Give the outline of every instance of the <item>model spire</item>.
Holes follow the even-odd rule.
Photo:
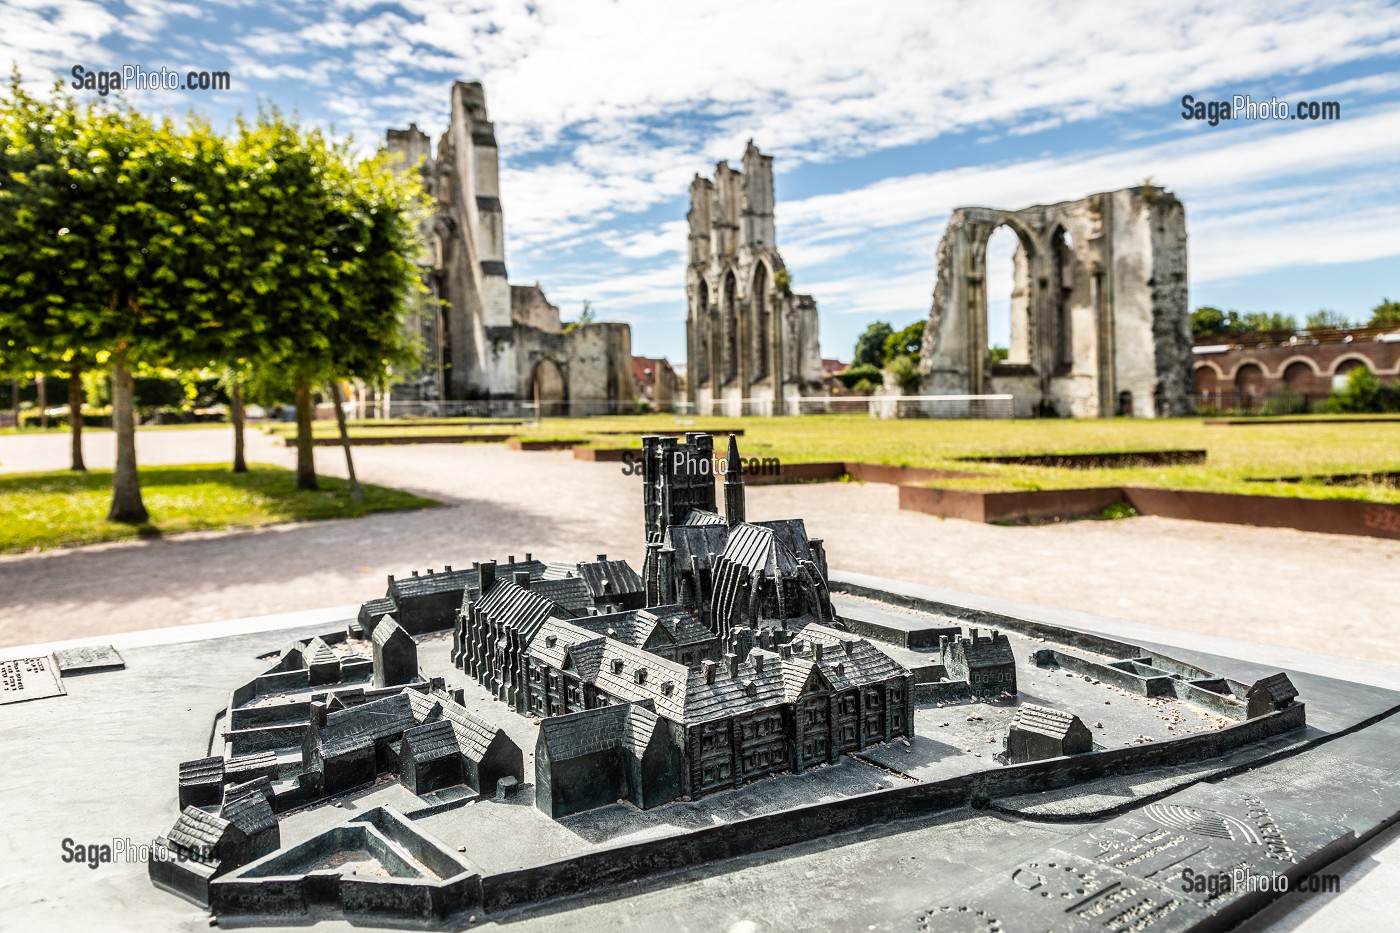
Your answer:
[[[736,434],[730,433],[729,440],[724,483],[725,506],[725,515],[728,523],[731,527],[745,522],[745,491],[742,462],[738,452]]]

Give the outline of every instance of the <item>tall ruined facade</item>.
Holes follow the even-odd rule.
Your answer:
[[[456,82],[452,87],[450,124],[433,155],[428,137],[415,126],[387,132],[386,150],[399,155],[406,170],[417,170],[437,207],[427,232],[429,249],[423,263],[430,295],[409,325],[425,338],[424,372],[407,376],[394,391],[395,397],[416,400],[435,398],[538,401],[544,414],[594,414],[629,406],[634,398],[629,326],[618,323],[591,323],[564,332],[558,308],[550,303],[538,286],[510,285],[506,271],[504,221],[499,185],[499,159],[493,125],[488,118],[484,90],[479,83]]]
[[[1191,412],[1192,342],[1187,295],[1187,257],[1184,207],[1174,195],[1154,186],[1141,186],[1018,211],[973,207],[955,209],[939,247],[937,281],[921,352],[922,393],[930,395],[1011,394],[1016,417],[1044,414],[1081,417],[1186,415]],[[993,232],[1004,225],[1017,235],[1008,358],[994,361],[988,349],[987,244]]]
[[[735,171],[725,162],[718,163],[713,181],[697,175],[690,186],[687,340],[688,358],[687,389],[690,401],[699,414],[778,415],[792,410],[798,397],[820,394],[822,377],[816,302],[811,296],[791,293],[788,273],[776,246],[772,162],[750,141],[743,156],[742,171]]]

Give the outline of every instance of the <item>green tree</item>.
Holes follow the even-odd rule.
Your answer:
[[[1271,331],[1296,330],[1298,326],[1295,316],[1274,312],[1249,312],[1242,314],[1234,310],[1224,310],[1211,306],[1201,306],[1191,313],[1193,335],[1200,337],[1214,335],[1227,336]]]
[[[1352,326],[1347,317],[1339,312],[1323,308],[1306,316],[1305,327],[1311,329],[1345,329]]]
[[[1256,333],[1269,331],[1298,330],[1298,325],[1295,316],[1274,312],[1249,312],[1242,315],[1240,319],[1241,331],[1245,333]]]
[[[876,321],[868,325],[855,344],[853,362],[853,366],[866,365],[879,367],[884,361],[883,354],[886,341],[894,332],[891,325],[884,321]]]
[[[1212,306],[1201,306],[1191,313],[1192,335],[1199,336],[1234,333],[1238,323],[1238,313],[1233,311],[1228,312]]]
[[[887,336],[881,350],[881,364],[888,368],[891,361],[900,356],[909,356],[917,360],[920,353],[925,324],[924,320],[919,320],[898,331]]]
[[[237,146],[239,162],[247,168],[245,195],[238,208],[250,218],[243,227],[256,233],[242,244],[251,276],[243,299],[258,310],[250,316],[258,325],[243,357],[254,367],[280,370],[291,384],[297,407],[297,487],[317,489],[311,433],[313,389],[326,384],[334,404],[339,397],[336,379],[351,378],[383,386],[396,367],[412,364],[416,348],[400,323],[408,301],[422,288],[414,259],[421,251],[417,228],[426,207],[422,191],[413,173],[395,173],[391,161],[382,157],[356,164],[344,144],[337,144],[270,109],[254,123],[239,123]],[[334,405],[353,482],[353,466],[340,403]]]
[[[901,390],[905,391],[917,385],[920,378],[916,358],[905,353],[893,357],[885,369],[894,380]]]
[[[1380,381],[1370,369],[1363,365],[1349,372],[1345,386],[1332,392],[1327,404],[1327,411],[1334,413],[1360,413],[1375,412],[1381,410],[1378,402],[1382,389]]]
[[[134,372],[139,367],[183,369],[206,356],[217,341],[209,336],[228,325],[222,314],[219,218],[224,191],[206,186],[213,133],[179,129],[169,120],[156,124],[118,100],[79,105],[59,92],[42,101],[24,96],[15,80],[1,108],[7,116],[6,177],[13,197],[0,204],[0,269],[6,270],[0,298],[8,313],[29,320],[45,357],[90,355],[94,363],[110,365],[116,453],[110,521],[148,522],[136,466]],[[17,176],[12,166],[26,158],[31,164]],[[56,139],[47,149],[34,140]]]
[[[865,383],[873,386],[881,383],[883,378],[881,369],[877,366],[862,363],[848,367],[844,372],[840,373],[837,377],[847,389],[855,391],[858,385]]]
[[[72,98],[55,92],[51,100],[39,99],[23,91],[18,72],[13,72],[8,87],[0,100],[0,271],[0,371],[37,378],[41,424],[47,426],[46,376],[60,371],[66,380],[71,438],[70,461],[72,470],[85,470],[82,448],[83,370],[93,364],[92,332],[83,317],[69,312],[79,244],[67,227],[73,173],[81,173],[85,155],[77,146],[81,115]]]
[[[1372,310],[1369,326],[1377,327],[1382,326],[1390,326],[1400,324],[1400,301],[1394,301],[1386,298]]]

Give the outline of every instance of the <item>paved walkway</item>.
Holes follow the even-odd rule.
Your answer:
[[[443,508],[219,534],[200,533],[0,558],[0,646],[356,603],[383,593],[386,574],[532,552],[542,560],[590,558],[601,552],[641,565],[641,478],[623,475],[619,465],[576,462],[568,453],[523,453],[492,444],[357,448],[356,465],[363,480],[412,489],[446,502]],[[751,488],[747,513],[754,518],[803,517],[812,536],[825,538],[832,567],[1190,630],[1380,662],[1400,663],[1395,591],[1400,577],[1400,541],[1147,518],[1028,527],[999,527],[899,511],[893,486],[847,483]],[[221,428],[140,433],[137,450],[143,464],[212,461],[229,456],[231,433]],[[65,468],[66,436],[0,436],[0,472]],[[249,430],[249,460],[292,465],[292,451]],[[111,465],[112,434],[93,433],[85,446],[90,467]],[[344,475],[339,449],[317,448],[318,469]]]

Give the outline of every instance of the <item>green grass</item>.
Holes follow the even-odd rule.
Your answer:
[[[436,505],[436,501],[393,489],[362,483],[363,501],[357,505],[350,501],[346,481],[331,477],[319,476],[320,491],[296,491],[293,471],[270,465],[251,464],[247,474],[233,474],[226,465],[200,464],[140,469],[143,498],[151,518],[149,525],[131,525],[106,522],[111,495],[111,471],[92,471],[88,473],[54,472],[0,475],[0,552],[14,552],[195,530],[216,530],[281,522],[362,516],[377,511],[424,508]]]
[[[1271,424],[1265,418],[1243,426],[1210,426],[1203,419],[957,420],[881,420],[858,414],[781,418],[731,418],[631,415],[572,419],[546,418],[540,424],[503,430],[525,440],[585,439],[590,446],[640,448],[642,434],[657,431],[705,430],[716,433],[721,451],[725,430],[744,429],[740,445],[745,456],[776,457],[785,462],[857,461],[976,472],[980,477],[941,481],[937,485],[993,491],[1052,489],[1127,485],[1273,496],[1400,503],[1400,489],[1378,483],[1344,486],[1316,482],[1284,483],[1250,482],[1258,478],[1400,471],[1400,424],[1375,422]],[[959,457],[1109,452],[1155,449],[1206,449],[1206,464],[1092,470],[962,462]],[[504,433],[497,427],[471,428],[418,422],[401,429],[364,429],[363,434]],[[334,424],[318,423],[318,434],[334,434]]]
[[[232,432],[231,425],[226,422],[192,422],[182,423],[151,425],[139,425],[137,431],[150,431],[184,430],[197,429],[222,429]],[[13,435],[69,434],[70,430],[66,423],[45,428],[30,425],[22,429],[11,427],[0,428],[0,436]],[[84,425],[82,434],[95,433],[111,433],[112,429],[108,427]]]
[[[354,425],[348,426],[348,433],[352,438],[365,437],[463,436],[513,434],[522,432],[521,426],[504,424],[477,427],[460,424],[423,424],[410,422],[392,427],[366,427]],[[312,435],[317,438],[338,438],[339,432],[334,421],[320,420],[313,422]],[[263,427],[268,435],[280,438],[293,438],[296,434],[295,424],[279,424]]]
[[[549,419],[522,436],[586,436],[594,447],[641,447],[638,437],[598,434],[607,430],[708,430],[745,429],[739,443],[744,456],[777,457],[784,462],[856,461],[965,471],[986,474],[978,478],[938,481],[938,485],[994,491],[1130,485],[1289,497],[1362,500],[1400,503],[1400,489],[1379,483],[1335,487],[1318,482],[1284,483],[1249,482],[1255,478],[1400,471],[1400,424],[1381,423],[1209,426],[1200,419],[967,420],[879,420],[861,414],[762,419],[680,419],[669,415],[582,419]],[[960,457],[1146,450],[1154,449],[1207,449],[1205,465],[1108,469],[1074,469],[962,462]]]

